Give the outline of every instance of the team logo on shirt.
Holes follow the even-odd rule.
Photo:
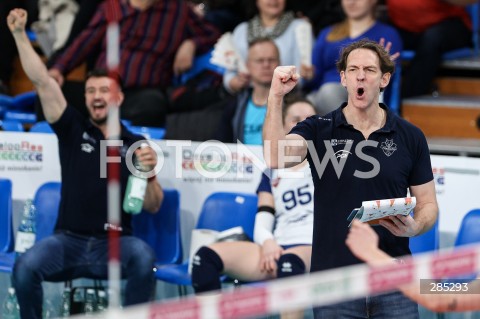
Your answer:
[[[331,146],[345,145],[349,143],[353,143],[353,140],[351,139],[331,139],[330,142]]]
[[[92,143],[92,144],[96,144],[96,140],[92,137],[86,132],[83,132],[82,137],[83,139]]]
[[[331,118],[327,118],[319,116],[318,119],[321,120],[327,121],[331,121]]]
[[[387,139],[383,142],[382,142],[380,147],[383,151],[385,155],[389,157],[390,156],[397,150],[397,144],[393,142],[393,139],[389,140],[390,139]]]
[[[87,153],[92,153],[94,151],[94,147],[88,143],[82,143],[81,146],[81,150]]]
[[[335,155],[337,159],[344,158],[346,158],[353,153],[350,152],[345,150],[340,150],[336,152],[335,151]]]

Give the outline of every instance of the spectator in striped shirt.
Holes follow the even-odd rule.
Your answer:
[[[165,90],[172,85],[173,76],[180,74],[191,67],[195,53],[202,53],[212,47],[219,35],[218,31],[211,25],[199,18],[190,8],[187,3],[181,0],[119,0],[114,10],[119,18],[120,34],[120,54],[119,73],[125,81],[125,98],[121,111],[121,118],[131,120],[133,125],[152,126],[164,126],[168,106]],[[107,45],[106,41],[107,13],[111,9],[107,1],[101,4],[87,27],[67,49],[55,61],[48,72],[61,86],[64,81],[64,75],[83,62],[91,55],[98,54],[95,68],[106,68]]]

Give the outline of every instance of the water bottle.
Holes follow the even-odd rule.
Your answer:
[[[99,290],[98,293],[97,312],[103,312],[107,310],[108,306],[107,296],[105,291],[103,290]]]
[[[140,213],[142,209],[146,190],[148,181],[146,177],[137,176],[133,174],[131,174],[128,179],[125,196],[123,203],[123,208],[127,213],[136,214]],[[134,161],[134,165],[136,169],[140,171],[145,171],[135,156]],[[149,146],[145,143],[141,143],[141,148]]]
[[[55,310],[51,301],[44,295],[43,308],[43,319],[57,318],[56,314]]]
[[[32,200],[28,199],[24,205],[22,218],[16,235],[15,248],[16,255],[19,256],[31,247],[32,247],[35,242],[36,234],[36,224],[35,220],[36,210]]]
[[[96,310],[95,301],[95,290],[90,288],[89,287],[86,291],[86,294],[84,306],[84,311],[85,315],[93,315]]]
[[[65,288],[62,295],[62,300],[59,316],[62,317],[67,318],[65,317],[70,317],[71,311],[71,288],[69,287],[65,287]]]
[[[5,319],[18,319],[19,317],[19,309],[15,293],[15,289],[13,287],[9,287],[11,288],[8,288],[8,293],[4,300],[2,307],[2,318]]]

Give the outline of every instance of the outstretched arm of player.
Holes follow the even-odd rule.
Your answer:
[[[480,310],[480,295],[476,294],[420,294],[420,283],[418,279],[417,281],[411,284],[400,286],[399,288],[402,293],[411,299],[428,309],[434,312],[465,311]],[[346,244],[355,256],[372,266],[379,266],[392,264],[396,261],[390,256],[378,248],[378,236],[370,226],[357,220],[354,220],[346,240]],[[478,289],[479,282],[476,281],[470,285],[470,290]]]

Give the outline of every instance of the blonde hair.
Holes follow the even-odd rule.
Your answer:
[[[332,42],[342,40],[350,36],[350,25],[348,19],[346,19],[342,21],[333,25],[331,30],[327,36],[327,41]]]

